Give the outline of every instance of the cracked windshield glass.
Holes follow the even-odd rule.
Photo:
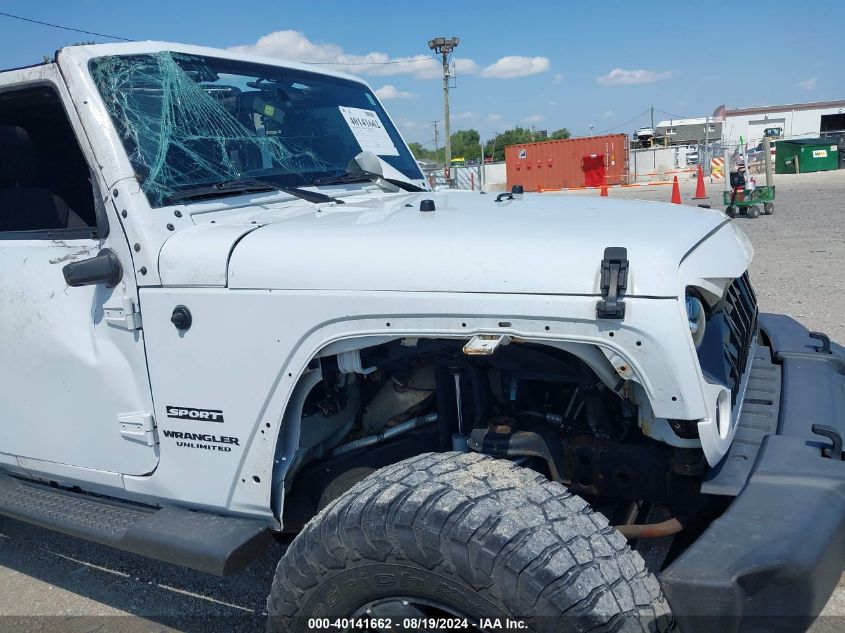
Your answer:
[[[371,151],[410,179],[422,179],[418,166],[371,91],[363,83],[275,66],[164,52],[153,54],[102,57],[91,61],[91,73],[120,136],[142,188],[153,206],[163,206],[177,201],[179,192],[241,178],[252,178],[282,186],[310,186],[316,179],[344,174],[351,159],[363,151]]]

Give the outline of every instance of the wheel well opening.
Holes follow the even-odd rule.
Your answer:
[[[505,340],[493,335],[473,346],[469,338],[398,338],[357,346],[352,342],[334,344],[316,356],[296,385],[283,424],[273,475],[274,507],[286,531],[296,532],[325,507],[375,471],[423,453],[457,451],[482,453],[530,467],[590,500],[612,516],[622,513],[632,503],[676,503],[681,495],[696,496],[694,477],[673,474],[675,448],[646,437],[640,427],[639,407],[609,361],[594,346],[567,344],[565,349],[538,342]]]

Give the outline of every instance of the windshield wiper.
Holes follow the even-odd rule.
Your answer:
[[[280,191],[313,203],[332,202],[343,205],[344,201],[322,193],[303,190],[299,188],[276,184],[271,182],[252,178],[238,178],[200,186],[176,192],[169,196],[170,201],[199,199],[250,192],[271,191]]]
[[[427,190],[412,183],[399,179],[388,178],[376,173],[364,171],[348,171],[339,175],[320,178],[316,179],[312,184],[316,186],[362,182],[374,182],[380,179],[406,191],[413,192],[423,192]]]

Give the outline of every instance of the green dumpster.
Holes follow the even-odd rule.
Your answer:
[[[803,139],[781,140],[777,143],[775,166],[775,172],[779,174],[812,172],[839,169],[839,150],[837,144],[832,142],[828,139],[815,138],[813,139]]]

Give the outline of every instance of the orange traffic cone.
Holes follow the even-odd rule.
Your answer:
[[[600,192],[600,196],[603,197],[608,197],[608,189],[606,185],[603,185],[601,188]]]
[[[699,165],[697,175],[697,183],[695,195],[693,199],[699,200],[702,199],[707,199],[707,197],[703,175],[703,170],[701,165]]]
[[[677,176],[674,176],[672,193],[670,202],[674,204],[681,204],[681,197],[680,193],[678,180]]]

